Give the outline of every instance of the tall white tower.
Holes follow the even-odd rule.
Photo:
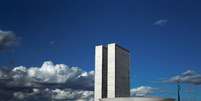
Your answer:
[[[130,84],[129,80],[130,80],[129,76],[130,64],[130,54],[128,50],[114,43],[110,44],[106,45],[108,46],[104,46],[102,45],[96,46],[95,57],[95,101],[99,101],[99,99],[104,98],[126,97],[130,96]]]

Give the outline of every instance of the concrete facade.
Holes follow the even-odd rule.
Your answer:
[[[100,101],[175,101],[175,99],[173,99],[169,98],[165,99],[158,97],[123,97],[119,98],[108,98],[100,99]]]
[[[99,101],[100,98],[106,98],[107,96],[107,47],[105,47],[101,45],[100,46],[96,46],[95,51],[95,68],[96,66],[95,71],[95,90],[94,88],[95,93],[94,95],[95,101]]]
[[[114,43],[113,44],[109,44],[106,46],[101,45],[97,46],[96,45],[95,54],[95,97],[95,101],[99,101],[99,99],[106,98],[125,97],[126,97],[130,96],[129,73],[130,60],[129,51],[121,47]]]
[[[130,58],[129,51],[121,47],[116,44],[113,43],[108,45],[108,80],[107,84],[108,86],[108,90],[107,97],[109,98],[122,97],[126,97],[130,96],[130,91],[129,78],[130,62]]]

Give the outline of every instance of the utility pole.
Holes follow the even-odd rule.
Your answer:
[[[178,101],[180,101],[180,94],[181,88],[179,83],[177,83],[177,89]]]

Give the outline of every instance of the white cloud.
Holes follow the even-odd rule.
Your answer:
[[[81,100],[92,101],[93,97],[93,93],[94,95],[93,91],[88,91],[78,90],[64,89],[66,90],[54,89],[56,90],[52,90],[53,95],[52,98],[58,100]]]
[[[187,70],[187,71],[178,75],[172,77],[166,80],[163,80],[163,82],[172,83],[185,83],[199,85],[201,84],[201,74],[200,74],[196,72],[191,70]]]
[[[147,86],[139,86],[139,87],[131,89],[131,96],[146,96],[153,93],[158,89]]]
[[[15,97],[18,99],[24,99],[26,95],[22,92],[16,92],[13,94],[14,96]]]
[[[162,26],[166,25],[168,22],[168,20],[166,19],[162,19],[155,21],[153,24],[153,25]]]
[[[0,79],[4,78],[4,75],[6,74],[2,73],[4,72],[0,70]]]
[[[0,50],[4,50],[16,45],[17,41],[17,38],[15,34],[11,31],[4,31],[0,30]]]
[[[54,64],[53,62],[49,61],[45,61],[42,65],[41,67],[29,67],[29,68],[22,66],[16,67],[11,71],[16,72],[22,72],[26,73],[26,78],[30,80],[28,81],[31,81],[43,83],[55,83],[59,84],[66,83],[77,83],[83,80],[83,79],[88,81],[86,85],[93,85],[93,81],[94,73],[93,71],[88,72],[84,71],[81,69],[77,67],[71,67],[71,68],[64,64]],[[17,75],[13,75],[13,78],[22,78],[25,77],[21,74],[23,73],[17,73]],[[82,82],[84,83],[86,82]],[[82,84],[84,85],[86,84]]]
[[[62,89],[55,89],[51,90],[49,89],[41,90],[37,89],[33,89],[33,91],[31,92],[24,92],[18,91],[20,92],[16,92],[12,95],[16,98],[15,99],[24,101],[32,99],[36,99],[40,98],[42,96],[45,101],[56,101],[54,100],[59,101],[57,100],[62,101],[67,101],[65,100],[70,101],[93,101],[93,97],[94,93],[93,91],[77,90],[67,89],[60,90]],[[36,100],[32,100],[34,101]]]
[[[1,96],[1,92],[5,92],[3,93],[7,94],[7,97],[1,98],[7,101],[7,100],[12,101],[50,101],[55,100],[64,101],[68,100],[69,101],[93,101],[93,96],[94,76],[94,71],[88,71],[90,72],[85,71],[78,67],[68,67],[67,65],[63,64],[54,64],[54,63],[50,61],[46,61],[39,67],[30,67],[20,66],[16,67],[11,70],[8,70],[8,72],[4,72],[3,70],[0,70],[0,85],[3,87],[0,87],[0,96]],[[9,90],[6,89],[9,88]]]

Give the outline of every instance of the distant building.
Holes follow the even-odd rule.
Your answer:
[[[94,97],[94,101],[174,101],[174,99],[164,99],[157,97],[130,97],[130,72],[129,74],[130,68],[130,54],[128,50],[114,43],[113,43],[103,46],[105,45],[100,45],[96,46],[95,51],[95,86],[94,93],[95,91]]]

